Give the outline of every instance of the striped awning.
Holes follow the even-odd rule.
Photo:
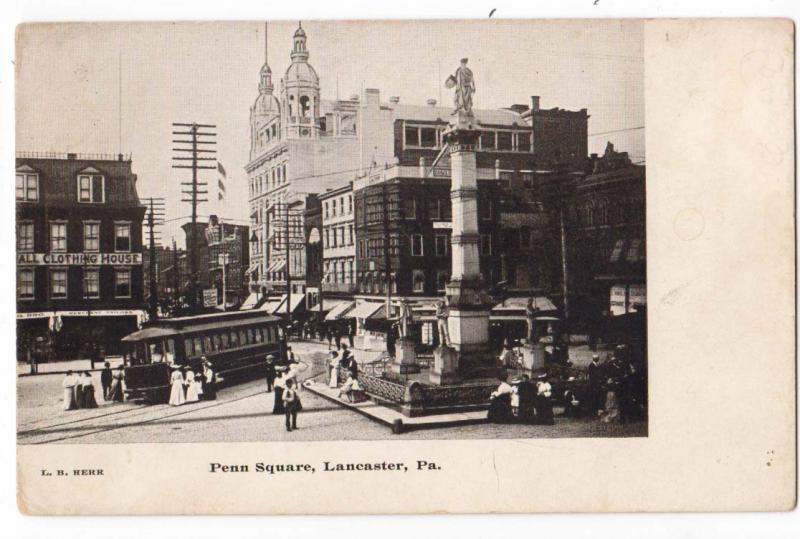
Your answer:
[[[379,310],[385,307],[385,303],[365,302],[359,304],[345,315],[345,318],[356,318],[365,319],[369,318]]]
[[[353,308],[354,304],[352,301],[346,301],[340,301],[340,303],[329,310],[325,317],[325,320],[328,321],[341,319],[345,314]]]

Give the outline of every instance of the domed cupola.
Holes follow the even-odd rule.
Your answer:
[[[272,71],[268,63],[267,28],[265,23],[265,61],[259,72],[259,83],[258,87],[259,93],[251,109],[251,152],[255,152],[259,148],[279,137],[280,130],[281,109],[279,100],[274,94],[274,86],[272,80]]]
[[[320,90],[318,74],[308,62],[309,54],[307,47],[307,37],[305,31],[300,23],[294,35],[294,46],[290,56],[292,61],[282,82],[281,100],[283,104],[285,132],[289,138],[311,138],[319,136],[319,112]]]

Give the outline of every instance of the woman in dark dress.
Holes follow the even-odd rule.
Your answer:
[[[274,383],[274,397],[273,414],[284,414],[285,411],[283,399],[283,393],[285,386],[285,379],[283,375],[283,368],[277,368],[276,377]]]
[[[512,387],[507,383],[508,375],[506,372],[501,372],[498,378],[500,382],[497,389],[491,394],[490,400],[490,404],[487,416],[488,421],[499,423],[508,422],[512,419],[511,401]]]
[[[551,397],[552,397],[552,386],[548,381],[546,375],[540,375],[537,387],[537,393],[534,401],[536,420],[536,424],[543,425],[554,425],[553,408]]]
[[[95,389],[91,375],[88,371],[84,373],[81,387],[82,389],[82,408],[97,408],[98,406],[95,395]]]

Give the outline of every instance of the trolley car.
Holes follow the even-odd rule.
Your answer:
[[[229,383],[234,380],[246,379],[248,374],[252,375],[265,365],[266,355],[273,354],[277,359],[276,364],[286,364],[286,348],[282,320],[278,317],[267,315],[262,311],[233,312],[156,320],[145,327],[123,338],[126,396],[130,399],[144,399],[153,403],[167,402],[169,397],[171,369],[176,365],[198,371],[202,369],[200,357],[205,356],[211,362],[214,372]]]

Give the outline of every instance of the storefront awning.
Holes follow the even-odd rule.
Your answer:
[[[15,315],[17,320],[47,318],[52,316],[71,317],[92,317],[135,316],[144,316],[145,312],[140,309],[101,309],[92,311],[82,310],[48,311],[40,312],[19,312]]]
[[[526,297],[511,297],[493,307],[491,312],[495,312],[498,314],[506,314],[510,311],[524,311],[531,296]],[[550,299],[544,296],[534,296],[534,306],[541,311],[554,311],[557,309]]]
[[[301,304],[304,304],[305,298],[304,294],[292,294],[291,299],[290,312],[295,312]],[[283,295],[280,300],[280,302],[276,308],[271,312],[274,314],[286,314],[286,306],[287,295]]]
[[[282,271],[285,267],[286,264],[284,260],[279,260],[271,263],[267,270],[267,273],[273,272],[277,272]]]
[[[259,298],[259,294],[255,293],[251,293],[244,302],[241,306],[239,310],[248,310],[254,308],[258,302]]]
[[[259,266],[259,262],[252,262],[248,268],[245,272],[246,276],[252,273],[257,270]]]
[[[277,307],[282,303],[283,297],[273,297],[265,301],[258,310],[266,312],[272,314]]]
[[[331,308],[325,316],[325,320],[329,321],[341,319],[345,314],[353,308],[354,304],[353,301],[341,300],[337,305]],[[327,305],[327,301],[323,302]]]
[[[345,318],[354,318],[365,319],[369,318],[380,309],[385,308],[385,303],[365,302],[359,304],[345,315]]]

